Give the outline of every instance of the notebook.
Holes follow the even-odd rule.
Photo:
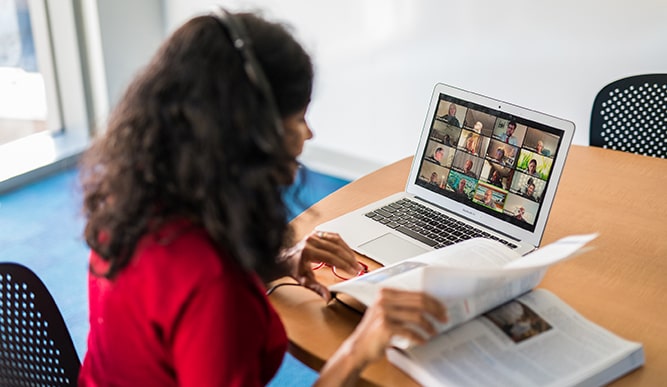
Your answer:
[[[485,237],[500,240],[524,256],[540,244],[575,129],[572,122],[475,93],[439,83],[434,88],[404,191],[395,194],[317,226],[317,230],[336,232],[356,251],[384,265],[389,265],[416,255],[473,237]]]

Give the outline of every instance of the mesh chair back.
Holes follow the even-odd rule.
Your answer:
[[[68,330],[61,314],[53,298],[41,280],[29,269],[19,264],[11,263],[0,263],[0,386],[76,386],[80,362]]]
[[[667,74],[651,74],[629,77],[616,81],[604,87],[598,94],[594,102],[591,118],[590,135],[590,145],[645,155],[664,158],[667,156]]]

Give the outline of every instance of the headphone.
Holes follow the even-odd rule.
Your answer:
[[[273,119],[275,128],[280,136],[284,135],[284,130],[281,117],[269,82],[256,57],[252,48],[251,41],[242,22],[222,7],[218,7],[210,14],[227,32],[233,46],[243,59],[243,67],[247,77],[251,83],[262,95],[266,102],[266,108]]]

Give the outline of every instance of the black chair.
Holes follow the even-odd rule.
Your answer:
[[[79,359],[69,332],[55,301],[41,280],[29,269],[17,263],[0,263],[0,386],[76,386],[80,365]]]
[[[667,154],[667,74],[650,74],[629,77],[615,81],[604,87],[598,94],[594,102],[591,116],[590,137],[590,145],[656,157],[665,158]]]

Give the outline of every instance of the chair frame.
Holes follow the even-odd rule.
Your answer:
[[[599,147],[615,149],[617,148],[606,143],[603,137],[603,126],[606,122],[604,117],[600,113],[603,108],[602,104],[610,100],[610,94],[619,90],[625,90],[633,86],[638,87],[644,84],[659,84],[664,85],[667,81],[667,74],[654,74],[649,74],[632,76],[620,79],[607,85],[597,94],[593,104],[589,132],[590,136],[589,141],[590,145]],[[628,151],[628,152],[653,156],[652,154]]]
[[[44,284],[36,274],[26,267],[17,263],[1,262],[0,267],[0,386],[76,386],[80,367],[80,361],[68,329],[54,299]]]

